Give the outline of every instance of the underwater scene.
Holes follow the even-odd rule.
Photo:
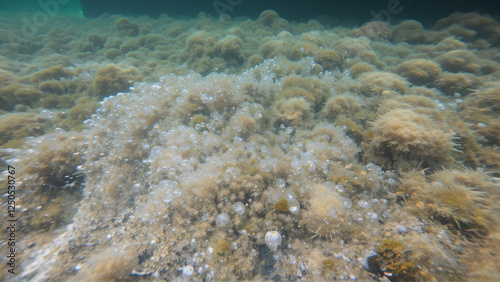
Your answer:
[[[407,1],[388,0],[355,21],[325,16],[286,19],[286,11],[255,8],[256,16],[240,15],[252,1],[236,0],[209,1],[210,11],[198,11],[193,15],[161,13],[157,16],[104,12],[91,16],[78,1],[60,0],[24,1],[0,5],[0,170],[1,195],[0,280],[17,281],[208,281],[261,280],[462,281],[500,281],[500,16],[482,11],[454,11],[430,22],[399,15]]]

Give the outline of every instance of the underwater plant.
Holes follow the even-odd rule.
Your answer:
[[[454,145],[451,134],[444,131],[428,117],[410,110],[402,109],[394,109],[381,116],[373,122],[373,137],[370,141],[370,145],[376,151],[380,152],[388,157],[393,161],[401,162],[406,161],[417,164],[423,162],[428,166],[438,166],[451,162],[451,157],[450,153]]]

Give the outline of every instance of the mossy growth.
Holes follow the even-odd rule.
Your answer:
[[[411,262],[405,261],[407,262],[402,262],[394,264],[393,273],[397,281],[404,281],[415,280],[418,275],[419,277],[419,272],[415,265]]]
[[[108,65],[98,70],[96,75],[91,92],[96,96],[98,96],[100,100],[107,96],[117,94],[118,92],[122,92],[127,91],[132,84],[136,81],[138,81],[142,78],[136,72],[135,68],[131,68],[124,70],[114,65]]]
[[[66,214],[65,213],[63,208],[65,205],[64,201],[61,197],[57,197],[45,205],[43,207],[43,212],[35,213],[31,219],[30,217],[30,227],[35,230],[40,230],[44,231],[53,230],[63,221]]]
[[[233,118],[231,122],[233,126],[234,134],[246,140],[255,132],[257,128],[257,124],[255,120],[250,116],[246,114],[238,114]]]
[[[325,105],[323,111],[325,118],[329,121],[334,121],[340,114],[353,119],[363,116],[358,113],[361,109],[360,103],[353,96],[347,95],[341,95],[332,97],[327,100]]]
[[[18,102],[16,98],[15,97],[15,91],[22,85],[15,83],[14,84],[10,84],[3,87],[0,87],[0,110],[2,110],[11,111]]]
[[[277,212],[281,213],[285,213],[289,212],[289,207],[288,200],[282,198],[279,200],[274,205],[274,210]]]
[[[451,219],[455,222],[458,229],[467,228],[477,229],[479,233],[487,234],[487,230],[491,227],[491,218],[486,209],[480,209],[475,202],[471,200],[472,196],[471,193],[464,189],[455,189],[443,189],[436,194],[438,205],[434,211],[437,217],[442,217]]]
[[[42,93],[33,87],[29,85],[21,84],[17,83],[13,83],[0,88],[0,110],[10,111],[14,109],[16,104],[21,104],[31,106],[36,103],[39,99]]]
[[[481,153],[480,154],[480,159],[482,163],[484,163],[490,167],[494,169],[500,170],[500,148],[496,146],[484,146]]]
[[[112,60],[121,55],[122,55],[121,51],[115,48],[110,48],[105,51],[104,56],[109,59]]]
[[[441,73],[441,68],[437,64],[432,61],[423,59],[414,59],[406,62],[402,64],[398,67],[398,73],[402,76],[406,78],[412,83],[418,85],[425,85],[430,83],[434,81]]]
[[[463,109],[460,114],[467,121],[471,123],[482,124],[484,125],[477,129],[477,132],[485,138],[487,142],[480,142],[483,144],[497,146],[500,141],[500,123],[496,117],[500,114],[500,91],[500,87],[495,87],[483,89],[466,96],[463,105]],[[475,141],[475,137],[470,141]],[[474,136],[469,134],[472,138]]]
[[[42,99],[40,103],[43,108],[51,109],[57,107],[59,103],[59,96],[55,94],[50,94],[42,98]]]
[[[453,207],[454,209],[458,209],[465,206],[467,201],[468,196],[465,192],[461,191],[443,190],[439,195],[442,202]]]
[[[62,95],[64,92],[64,88],[62,84],[59,81],[55,80],[48,80],[50,81],[45,81],[40,84],[38,88],[42,91],[44,92],[58,95]]]
[[[288,52],[288,59],[295,61],[297,61],[307,56],[314,56],[314,54],[318,51],[318,47],[316,44],[312,43],[298,43],[294,45],[293,45],[289,51]]]
[[[326,259],[322,261],[322,265],[325,270],[333,271],[334,270],[336,265],[334,261],[331,259]]]
[[[357,78],[363,73],[375,71],[375,67],[367,63],[361,62],[360,62],[351,66],[349,70],[352,78]]]
[[[234,35],[228,35],[222,40],[216,44],[217,51],[220,52],[220,57],[222,57],[229,65],[233,65],[237,66],[243,63],[245,58],[241,51],[243,45],[243,41],[238,37]]]
[[[67,69],[64,69],[62,65],[58,65],[60,66],[56,66],[45,69],[35,73],[30,77],[30,81],[34,84],[44,81],[51,80],[58,80],[63,77],[67,78],[72,77],[75,75],[73,72]]]
[[[499,222],[499,218],[496,209],[497,204],[496,200],[498,196],[494,184],[486,173],[472,170],[462,170],[446,169],[441,171],[436,172],[430,176],[428,180],[414,172],[407,173],[401,182],[401,191],[412,195],[409,201],[412,206],[415,205],[413,209],[417,215],[434,219],[454,230],[459,234],[475,237],[477,236],[481,237],[490,234]]]
[[[279,127],[282,123],[286,126],[301,127],[307,125],[312,115],[311,111],[310,113],[309,103],[302,99],[296,98],[290,99],[283,99],[278,101],[275,106],[274,119],[274,126]]]
[[[430,85],[437,88],[443,92],[448,95],[453,95],[458,92],[463,95],[466,95],[472,92],[472,88],[475,86],[475,82],[472,76],[461,73],[452,73],[444,72]]]
[[[229,253],[231,250],[231,246],[228,240],[224,239],[222,239],[218,241],[217,245],[215,250],[218,255],[223,255]]]
[[[89,34],[88,36],[88,40],[91,45],[92,45],[94,51],[95,50],[101,49],[103,48],[105,43],[106,43],[107,38],[104,36],[97,34]]]
[[[391,37],[392,33],[391,29],[387,23],[378,21],[372,21],[368,23],[367,23],[360,28],[352,31],[350,35],[350,36],[357,37],[364,36],[372,40],[385,40]]]
[[[333,50],[327,49],[322,49],[317,51],[314,57],[314,61],[322,66],[324,70],[333,71],[337,69],[338,69],[343,72],[343,65],[344,63],[343,58],[340,54]]]
[[[425,30],[423,26],[420,22],[413,20],[405,20],[393,29],[392,35],[390,41],[395,42],[406,42],[412,44],[420,44],[430,42],[432,33]]]
[[[250,164],[248,165],[241,165],[237,166],[241,169],[242,173],[242,175],[248,175],[253,176],[261,172],[261,171],[260,167]]]
[[[42,93],[31,86],[24,86],[19,88],[14,92],[16,100],[20,103],[24,104],[25,105],[33,106],[37,101],[39,101],[40,96],[42,96]]]
[[[485,137],[488,142],[487,144],[489,145],[493,145],[494,146],[500,143],[500,123],[499,121],[495,121],[490,124],[489,124],[485,127],[478,130],[478,131],[481,135]]]
[[[380,270],[393,281],[408,281],[422,279],[420,273],[414,264],[405,257],[405,248],[402,242],[395,239],[384,239],[376,247],[377,254],[376,259]]]
[[[23,138],[19,139],[10,140],[4,144],[0,145],[0,148],[21,148],[25,143],[25,139]]]
[[[75,101],[74,101],[76,97],[71,95],[60,95],[58,101],[59,101],[58,106],[59,108],[64,109],[72,108],[75,104]]]
[[[253,54],[248,60],[248,67],[253,67],[263,62],[264,58],[261,55],[257,54]]]
[[[249,222],[243,227],[243,231],[244,230],[248,233],[252,232],[254,228],[255,227],[256,227],[254,223]]]
[[[314,102],[315,100],[314,96],[312,94],[305,90],[301,88],[297,87],[291,87],[286,89],[282,92],[282,96],[286,98],[306,98],[304,99],[310,102]]]
[[[359,144],[364,141],[365,135],[363,131],[363,127],[353,121],[352,119],[343,117],[339,117],[335,123],[338,126],[345,126],[346,128],[346,133],[347,135],[355,140],[355,142]]]
[[[191,127],[196,128],[198,124],[199,126],[204,125],[202,124],[206,123],[207,119],[204,115],[198,114],[191,118],[190,125]]]
[[[476,74],[480,73],[479,65],[477,63],[479,62],[478,59],[474,53],[468,50],[453,50],[434,58],[442,67],[446,71],[455,73],[462,72],[468,72]]]
[[[250,175],[252,176],[261,172],[261,170],[260,166],[257,165],[257,158],[247,155],[248,158],[249,156],[249,161],[247,162],[239,162],[238,161],[237,166],[241,171],[242,175],[246,176]]]
[[[275,11],[271,10],[264,10],[260,15],[258,19],[257,20],[258,23],[260,23],[265,26],[269,26],[275,21],[279,19],[279,16]]]
[[[46,133],[43,126],[36,117],[36,115],[32,113],[8,113],[10,114],[0,115],[0,148],[17,148],[21,147],[24,143],[25,138],[28,136],[38,136]]]
[[[286,42],[283,40],[271,40],[269,41],[268,41],[262,45],[261,46],[260,51],[261,57],[266,58],[273,58],[280,55],[284,54],[286,51]]]
[[[313,77],[303,78],[299,76],[295,75],[291,75],[283,80],[283,90],[281,96],[285,98],[302,98],[311,103],[314,107],[316,112],[320,111],[327,99],[331,93],[330,89],[325,83],[318,79]]]
[[[186,39],[186,48],[180,53],[179,59],[187,63],[190,68],[194,70],[203,75],[210,73],[216,66],[213,60],[216,54],[215,40],[207,33],[202,31],[193,34]],[[226,62],[221,59],[224,63]]]
[[[357,80],[361,83],[359,90],[360,93],[369,96],[381,95],[389,91],[394,91],[403,94],[407,91],[409,83],[403,78],[395,74],[387,72],[379,71],[375,71],[371,72],[366,72],[359,76]]]
[[[189,93],[185,101],[180,110],[180,114],[182,117],[184,124],[193,126],[193,128],[196,124],[200,124],[203,122],[207,122],[206,116],[210,115],[210,110],[208,109],[207,104],[202,102],[200,95],[193,93]]]
[[[99,103],[94,99],[85,97],[78,100],[76,105],[69,111],[69,115],[68,126],[72,129],[76,131],[80,131],[84,129],[83,121],[90,118],[91,115],[95,113],[96,109],[99,108]]]
[[[139,25],[136,23],[126,18],[121,18],[116,21],[115,22],[115,27],[121,36],[135,36],[139,35],[140,31]]]
[[[373,155],[386,158],[392,158],[393,161],[405,166],[422,162],[425,166],[434,167],[440,166],[448,163],[452,161],[451,152],[454,145],[451,134],[443,129],[429,117],[410,110],[402,109],[395,109],[381,116],[373,122],[373,137],[369,143],[377,152]],[[383,160],[376,160],[379,162]]]
[[[404,246],[403,243],[395,239],[387,239],[382,241],[376,247],[377,256],[382,259],[393,260],[398,260],[400,259],[402,255],[404,250]]]
[[[13,74],[9,72],[2,69],[0,69],[0,87],[3,87],[10,84],[14,83],[18,78]]]

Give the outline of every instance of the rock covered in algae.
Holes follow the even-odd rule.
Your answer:
[[[444,131],[428,117],[410,110],[400,109],[395,109],[379,117],[373,124],[373,138],[371,142],[375,147],[382,151],[387,151],[395,160],[399,156],[404,155],[419,162],[424,161],[430,164],[442,164],[450,161],[450,153],[454,145],[452,141],[452,134]]]
[[[497,86],[487,84],[498,79],[498,55],[493,46],[498,42],[498,23],[488,16],[469,14],[453,15],[439,22],[433,31],[414,21],[406,21],[396,26],[372,22],[353,32],[346,28],[325,26],[314,20],[304,23],[289,23],[272,11],[264,11],[258,20],[231,19],[226,14],[215,20],[202,13],[197,19],[182,21],[163,16],[158,19],[102,17],[95,22],[83,21],[63,31],[56,27],[24,46],[5,42],[0,47],[0,60],[5,68],[0,79],[1,113],[13,111],[27,112],[4,115],[4,121],[19,118],[4,128],[3,146],[22,148],[1,150],[2,156],[13,155],[9,162],[24,168],[20,190],[23,194],[22,234],[63,234],[52,244],[43,245],[43,236],[24,236],[35,247],[23,249],[23,279],[42,280],[93,279],[103,280],[134,279],[140,276],[170,280],[192,278],[211,280],[260,279],[371,279],[361,267],[377,250],[377,243],[392,238],[404,244],[408,258],[389,269],[383,259],[379,265],[394,279],[428,278],[413,272],[412,264],[440,280],[469,278],[487,267],[475,267],[474,260],[485,262],[492,252],[482,252],[495,243],[495,179],[484,176],[479,183],[468,173],[456,172],[454,177],[434,170],[443,166],[461,166],[464,159],[456,150],[463,150],[472,166],[498,167],[498,122],[494,117]],[[270,230],[281,233],[282,244],[270,253],[264,235]],[[81,121],[90,117],[99,108],[80,136],[59,130],[54,143],[50,128],[83,129]],[[72,207],[83,190],[84,196],[72,225],[62,226],[70,221]],[[419,169],[432,168],[410,176],[402,174],[403,162]],[[400,129],[392,118],[421,134],[422,140]],[[23,144],[25,135],[46,134]],[[38,106],[54,108],[54,112],[38,111]],[[34,56],[33,65],[22,61],[27,56]],[[70,179],[86,180],[85,188]],[[223,227],[218,227],[217,216],[223,215]],[[105,23],[111,27],[102,31],[95,28]],[[116,65],[100,65],[91,61],[105,61]],[[147,81],[127,89],[137,79]],[[109,257],[115,250],[122,258]],[[411,113],[401,118],[395,112]],[[19,125],[28,119],[29,126]]]

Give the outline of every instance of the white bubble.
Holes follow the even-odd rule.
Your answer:
[[[370,208],[371,205],[366,201],[364,200],[359,200],[358,203],[360,207],[365,208]]]
[[[281,235],[279,232],[275,231],[268,231],[265,236],[265,240],[266,244],[270,250],[274,251],[278,250],[276,249],[281,245],[282,239]]]
[[[226,213],[221,213],[223,214],[219,214],[216,219],[216,225],[221,228],[227,226],[229,224],[230,220],[230,216]]]
[[[182,275],[187,276],[192,276],[194,274],[194,270],[195,271],[193,266],[189,265],[186,266],[185,266],[181,269],[182,271]]]
[[[344,185],[339,184],[335,186],[337,192],[341,193],[345,191],[345,190],[343,186]]]
[[[241,202],[235,202],[237,203],[233,204],[233,208],[236,214],[241,215],[243,215],[245,211],[245,205]]]
[[[285,199],[289,202],[291,202],[295,200],[296,198],[296,197],[295,193],[291,191],[287,191],[284,196]]]
[[[57,135],[61,135],[66,133],[66,131],[64,129],[60,128],[55,128],[55,132]]]
[[[341,197],[343,198],[341,198],[343,206],[348,209],[352,208],[352,201],[350,199],[346,198]]]
[[[279,177],[276,181],[276,185],[280,188],[284,188],[286,184],[286,181],[284,179],[280,178]]]
[[[298,200],[294,199],[295,200],[289,201],[289,210],[292,214],[297,215],[300,211],[300,204]]]
[[[378,214],[373,212],[368,212],[367,215],[367,217],[373,220],[377,219],[378,218]]]

